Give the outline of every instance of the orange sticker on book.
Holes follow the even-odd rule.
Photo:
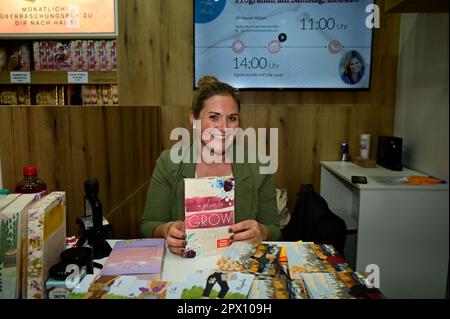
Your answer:
[[[217,240],[217,248],[222,248],[227,247],[231,245],[231,241],[230,238],[224,238],[226,239],[221,239]]]

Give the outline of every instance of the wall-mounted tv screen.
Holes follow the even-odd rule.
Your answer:
[[[366,10],[373,0],[195,0],[194,54],[195,66],[195,88],[199,78],[205,75],[213,75],[237,88],[245,89],[370,89],[371,67],[372,29],[365,24],[372,19]]]

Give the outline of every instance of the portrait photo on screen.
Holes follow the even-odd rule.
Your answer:
[[[284,1],[250,0],[194,0],[194,88],[202,76],[211,75],[240,89],[370,89],[372,41],[373,29],[366,25],[369,14],[366,9],[369,5],[374,4],[374,0],[344,1]]]

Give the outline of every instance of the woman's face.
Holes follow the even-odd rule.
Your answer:
[[[350,64],[350,69],[352,73],[359,73],[361,70],[361,63],[359,59],[355,57],[351,59]]]
[[[204,106],[197,120],[201,121],[202,144],[214,149],[214,153],[219,155],[224,154],[225,150],[233,144],[235,137],[235,133],[234,129],[239,127],[239,121],[238,106],[234,99],[230,96],[219,95],[215,95],[204,101]]]

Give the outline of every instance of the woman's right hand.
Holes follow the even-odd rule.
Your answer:
[[[186,251],[185,247],[186,245],[186,235],[184,225],[184,221],[175,221],[167,223],[167,227],[165,232],[165,236],[164,236],[170,251],[175,254],[181,257],[185,257]]]

